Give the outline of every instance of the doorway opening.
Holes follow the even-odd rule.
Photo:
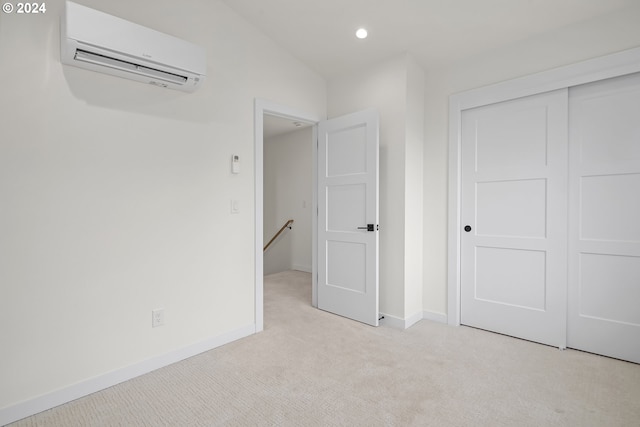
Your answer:
[[[310,267],[312,279],[312,305],[317,307],[316,268],[316,252],[315,248],[317,223],[317,215],[310,215],[317,207],[317,199],[315,186],[316,166],[316,156],[317,146],[311,142],[316,141],[317,129],[316,124],[320,121],[319,117],[288,107],[257,99],[255,103],[254,127],[255,155],[254,164],[255,176],[255,321],[256,333],[264,330],[264,285],[265,263],[263,252],[265,240],[265,231],[271,231],[266,228],[265,218],[271,222],[280,219],[275,216],[271,205],[266,209],[272,209],[267,213],[265,209],[265,142],[271,136],[289,127],[308,128],[309,144],[311,151],[311,162],[305,165],[297,165],[301,167],[306,166],[307,173],[311,167],[310,175],[311,193],[300,200],[299,194],[282,197],[289,202],[300,207],[296,209],[308,213],[308,222],[299,221],[299,226],[310,227],[311,233],[310,242],[311,262]],[[266,197],[273,197],[273,194],[267,194]],[[304,243],[296,241],[297,246]],[[299,267],[309,269],[308,265]],[[296,153],[289,153],[291,158]],[[285,218],[283,225],[287,220],[293,218]],[[271,264],[266,268],[273,268]],[[298,127],[293,123],[299,123]]]
[[[273,274],[288,270],[295,270],[311,273],[312,244],[311,240],[312,204],[312,125],[289,119],[265,114],[263,134],[264,147],[263,190],[263,238],[265,243],[263,266],[265,275]]]

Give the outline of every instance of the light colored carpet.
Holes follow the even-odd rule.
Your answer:
[[[310,274],[289,271],[265,277],[265,331],[21,421],[14,426],[363,426],[640,426],[640,366],[576,351],[558,349],[465,327],[452,327],[423,320],[404,332],[386,327],[374,328],[314,309],[310,305],[311,295]]]

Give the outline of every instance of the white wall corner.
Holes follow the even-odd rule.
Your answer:
[[[52,392],[0,409],[0,427],[88,395],[108,388],[166,366],[170,365],[256,333],[256,324],[252,324],[170,352],[143,361],[126,367],[109,372]]]
[[[407,329],[423,319],[423,313],[419,311],[405,319],[405,329]]]
[[[300,265],[294,264],[292,267],[293,270],[300,271],[308,273],[312,273],[312,267],[309,265]]]

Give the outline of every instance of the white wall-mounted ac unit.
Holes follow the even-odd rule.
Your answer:
[[[67,64],[163,87],[192,92],[203,83],[206,73],[206,53],[202,47],[177,38],[72,2],[66,1],[66,8],[61,21],[61,62]]]

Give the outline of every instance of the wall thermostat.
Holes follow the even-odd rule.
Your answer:
[[[232,173],[237,174],[240,172],[240,163],[239,156],[237,155],[233,155],[232,158]]]

